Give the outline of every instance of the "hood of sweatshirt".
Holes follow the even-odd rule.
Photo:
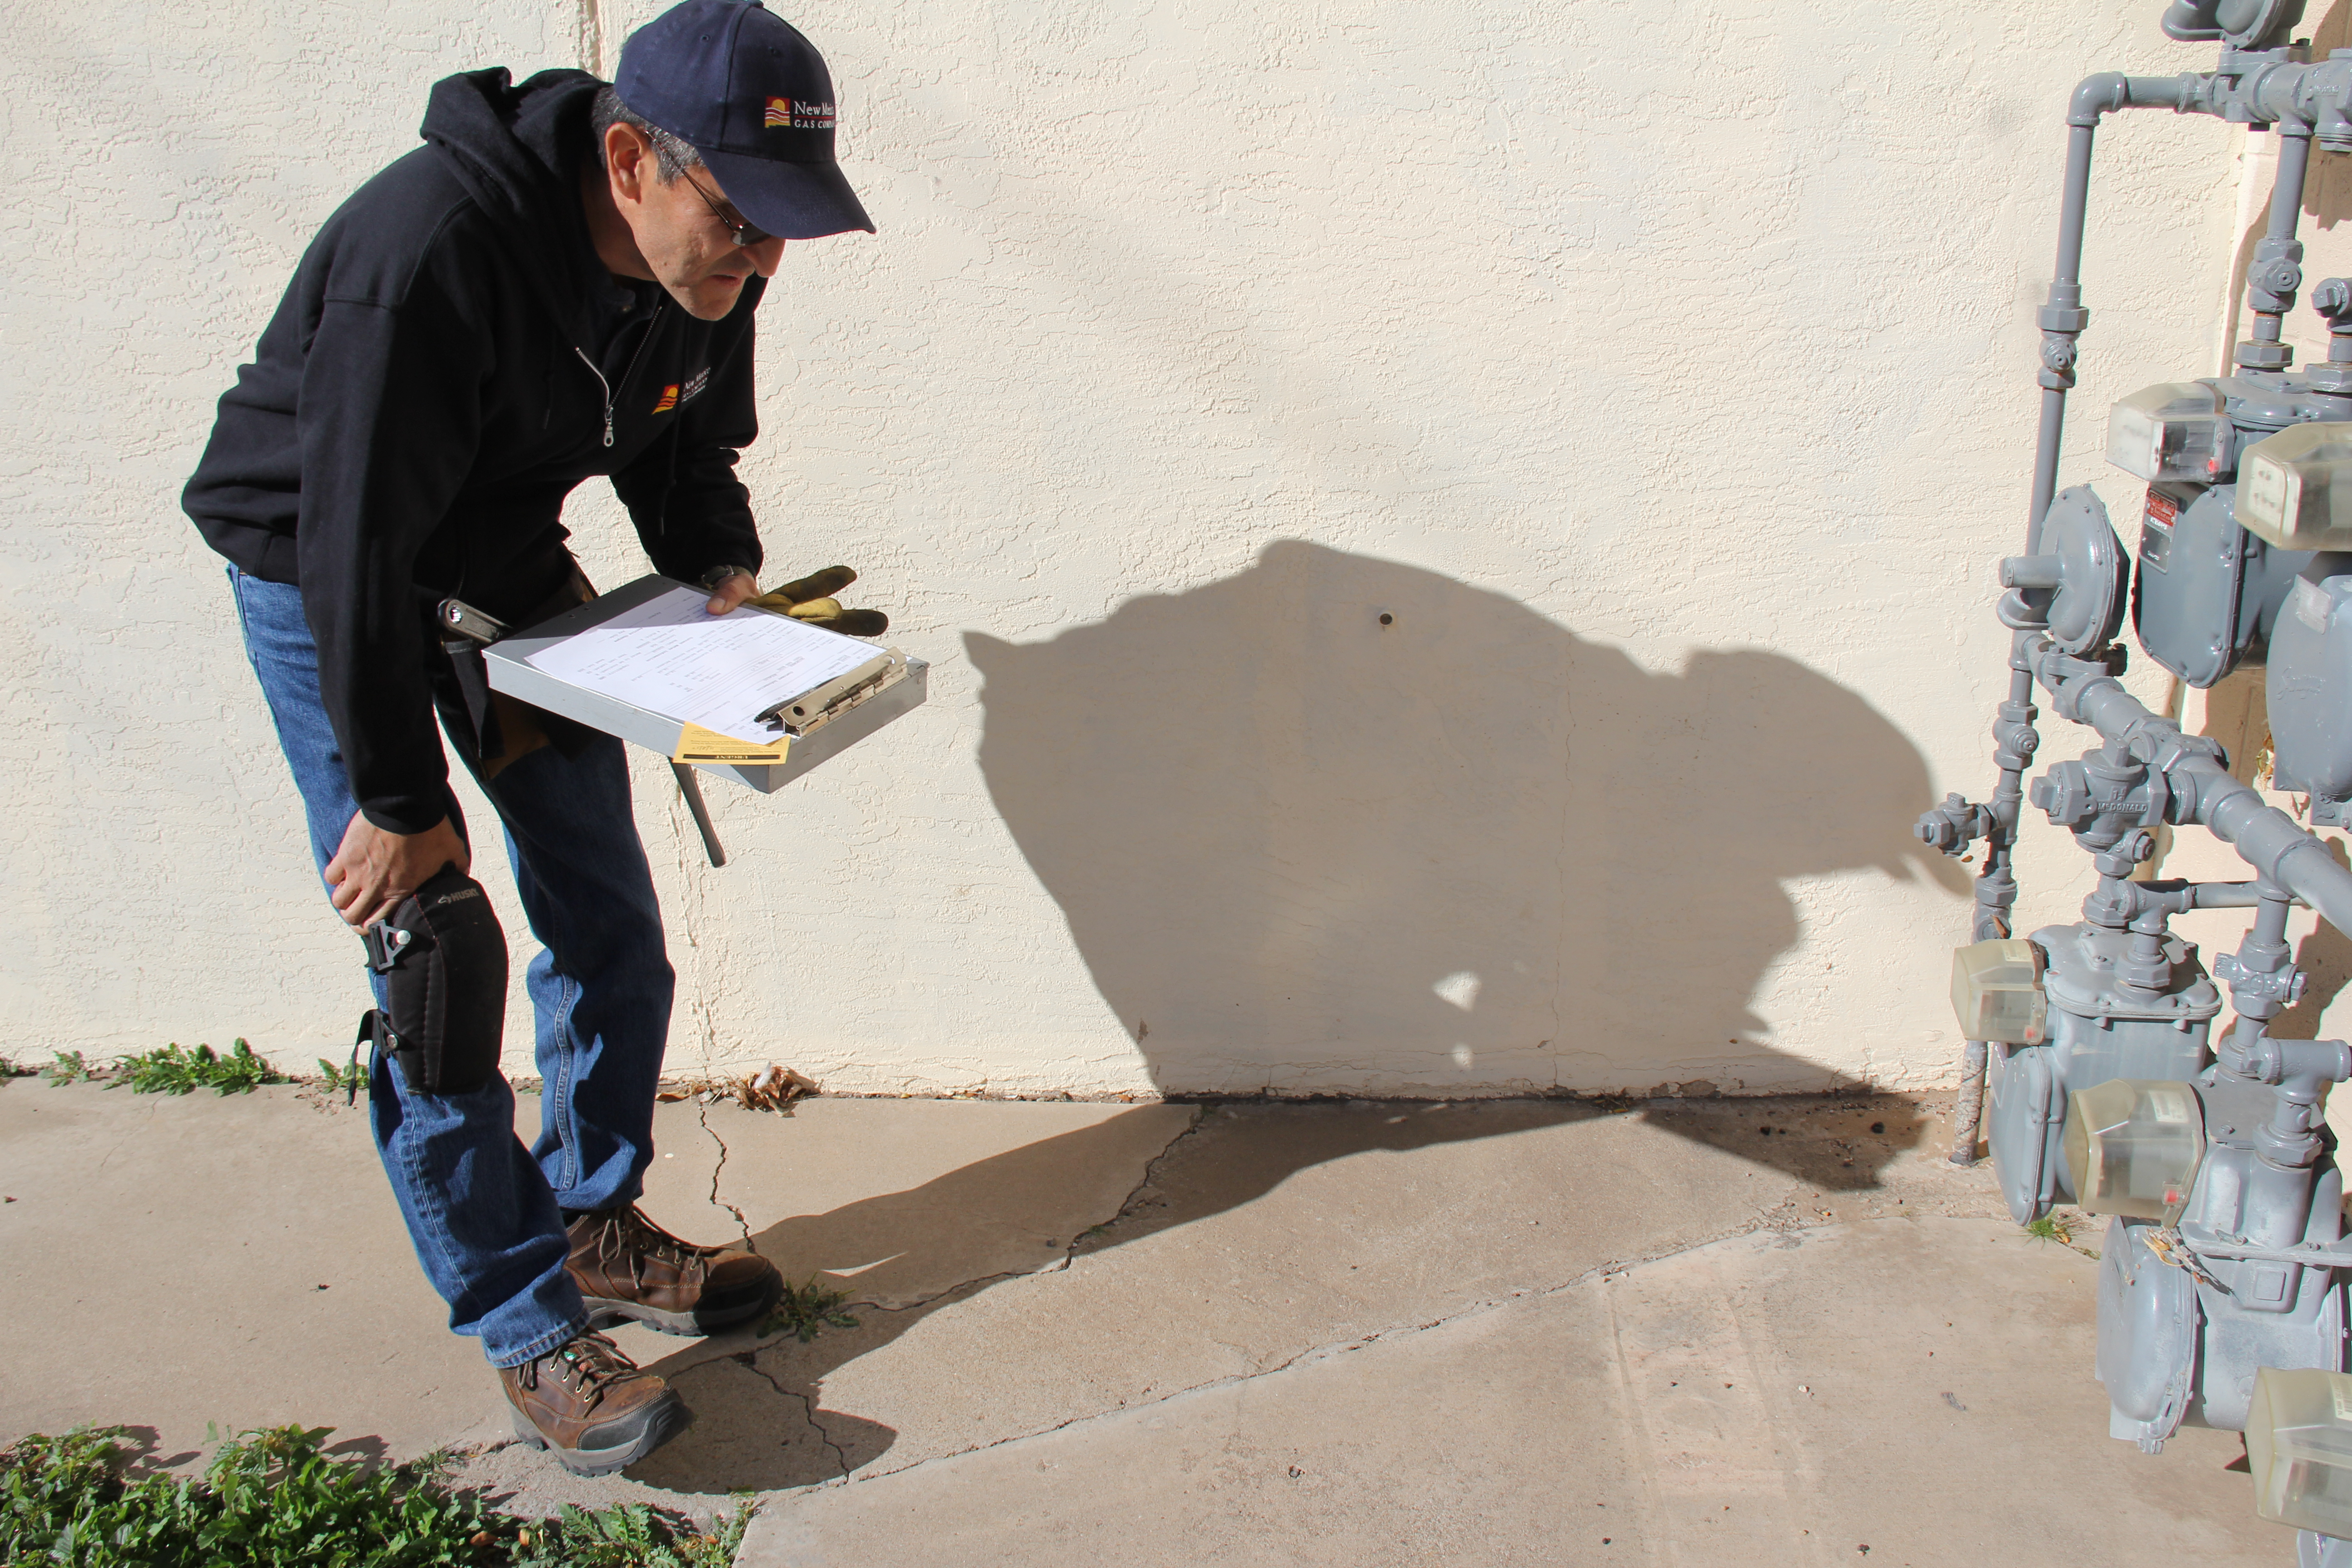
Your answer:
[[[548,280],[548,298],[565,330],[580,342],[587,336],[592,289],[609,283],[589,235],[577,187],[583,161],[592,145],[592,105],[604,82],[579,69],[546,69],[516,85],[504,67],[452,75],[434,84],[420,134],[448,163],[481,211],[494,221],[520,263]]]

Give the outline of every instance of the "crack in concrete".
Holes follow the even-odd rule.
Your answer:
[[[1155,1172],[1182,1141],[1196,1132],[1204,1117],[1197,1112],[1191,1122],[1170,1139],[1161,1151],[1146,1163],[1142,1175],[1108,1220],[1080,1229],[1064,1247],[1062,1258],[1053,1265],[1029,1270],[1007,1270],[957,1282],[936,1292],[895,1306],[851,1297],[845,1297],[843,1306],[888,1313],[919,1310],[963,1293],[1007,1280],[1066,1271],[1074,1264],[1079,1247],[1093,1233],[1106,1231],[1125,1216],[1139,1196],[1151,1185]]]
[[[894,1305],[853,1298],[844,1298],[842,1307],[883,1313],[918,1311],[967,1292],[975,1293],[988,1286],[1029,1276],[1061,1271],[1057,1267],[1029,1271],[1010,1270],[965,1280],[916,1300]]]
[[[712,1171],[709,1200],[714,1206],[724,1208],[734,1216],[746,1247],[756,1254],[756,1247],[745,1214],[740,1208],[721,1197],[719,1188],[721,1174],[729,1157],[729,1152],[723,1140],[708,1121],[709,1100],[698,1096],[697,1104],[698,1121],[718,1149],[718,1160]]]
[[[1138,1182],[1122,1200],[1109,1218],[1095,1226],[1080,1228],[1065,1247],[1063,1260],[1055,1269],[1037,1271],[1041,1273],[1066,1270],[1074,1264],[1079,1246],[1096,1232],[1106,1233],[1126,1216],[1139,1196],[1152,1185],[1157,1171],[1182,1142],[1193,1135],[1206,1120],[1205,1113],[1196,1107],[1193,1116],[1146,1164]]]
[[[131,1128],[110,1146],[92,1171],[103,1171],[115,1154],[121,1152],[126,1145],[136,1139],[153,1122],[159,1107],[152,1104],[143,1108],[146,1113],[142,1121],[142,1125]]]
[[[1097,1226],[1085,1228],[1073,1237],[1067,1248],[1064,1267],[1075,1259],[1077,1247],[1096,1232],[1107,1233],[1133,1212],[1139,1199],[1153,1187],[1158,1171],[1175,1152],[1180,1145],[1198,1132],[1207,1120],[1207,1109],[1196,1107],[1192,1121],[1164,1145],[1161,1151],[1148,1161],[1139,1180],[1109,1218]]]
[[[814,1395],[786,1387],[757,1363],[757,1352],[741,1352],[732,1358],[764,1381],[782,1396],[797,1400],[803,1405],[805,1420],[832,1454],[840,1474],[836,1479],[845,1481],[849,1479],[851,1468],[846,1451],[834,1438],[818,1415],[818,1408]],[[815,1486],[831,1483],[810,1483]]]

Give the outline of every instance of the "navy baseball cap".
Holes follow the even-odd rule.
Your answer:
[[[723,186],[727,199],[751,225],[773,236],[801,240],[852,230],[874,231],[873,224],[835,160],[835,107],[829,73],[817,49],[796,29],[753,0],[685,0],[632,34],[621,52],[614,87],[628,110],[691,144]]]

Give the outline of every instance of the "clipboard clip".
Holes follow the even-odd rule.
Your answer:
[[[893,647],[843,675],[803,694],[780,701],[755,715],[755,721],[799,740],[907,676],[907,658],[901,650]]]

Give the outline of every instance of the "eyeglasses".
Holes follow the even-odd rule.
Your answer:
[[[682,176],[695,190],[713,214],[727,227],[731,243],[740,247],[748,248],[763,243],[772,237],[763,231],[743,221],[740,216],[722,206],[688,174],[681,173]]]

